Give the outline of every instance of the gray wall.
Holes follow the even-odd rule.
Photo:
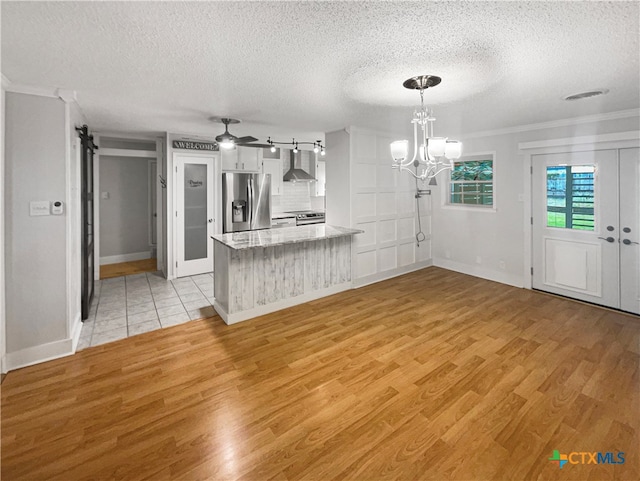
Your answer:
[[[67,338],[66,281],[66,215],[30,217],[29,202],[36,200],[66,200],[65,149],[65,103],[58,99],[12,93],[6,93],[5,156],[5,217],[6,307],[6,335],[7,353]]]
[[[100,156],[100,254],[101,258],[112,256],[145,252],[150,252],[149,239],[149,182],[148,159]],[[109,199],[101,198],[104,191],[109,193]]]

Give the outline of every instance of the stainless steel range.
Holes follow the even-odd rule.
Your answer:
[[[301,225],[316,224],[325,222],[325,213],[323,212],[307,210],[308,211],[293,211],[288,213],[295,215],[296,219],[296,225],[300,226]]]

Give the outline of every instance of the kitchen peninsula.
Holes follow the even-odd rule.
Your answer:
[[[323,224],[229,233],[211,236],[214,240],[214,308],[227,324],[232,324],[346,290],[351,288],[351,239],[353,235],[364,231]]]

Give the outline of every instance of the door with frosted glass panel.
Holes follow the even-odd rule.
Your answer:
[[[532,198],[533,214],[533,287],[542,290],[634,313],[640,313],[640,243],[640,197],[640,149],[628,149],[591,151],[533,156]]]
[[[176,224],[177,230],[176,243],[177,255],[176,276],[181,277],[199,274],[213,271],[213,242],[211,238],[214,232],[214,157],[191,156],[187,154],[174,155],[174,163],[176,167]]]

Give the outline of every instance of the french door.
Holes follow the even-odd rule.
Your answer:
[[[640,173],[640,148],[539,155],[533,155],[532,201],[533,211],[533,288],[542,290],[634,313],[640,314]]]
[[[176,168],[176,245],[176,276],[181,277],[194,275],[213,271],[213,241],[210,236],[214,234],[214,157],[193,156],[188,154],[174,154],[174,164]]]

